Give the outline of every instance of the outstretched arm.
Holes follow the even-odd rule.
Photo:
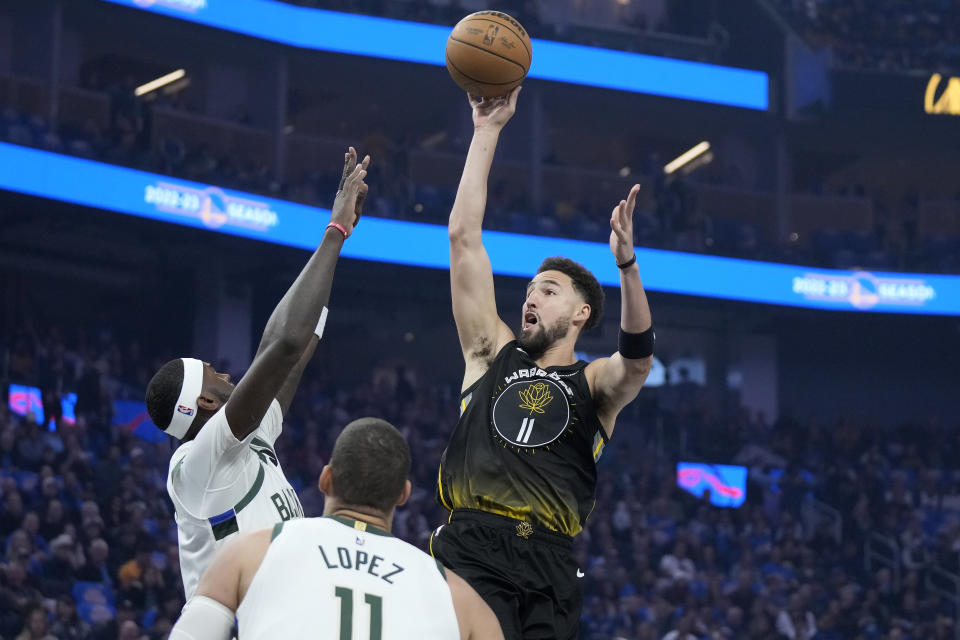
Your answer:
[[[620,270],[621,292],[621,331],[629,342],[633,336],[652,330],[652,319],[635,256],[632,217],[640,185],[634,185],[626,200],[622,200],[614,209],[610,221],[611,227],[610,248],[618,265],[626,265]],[[616,418],[622,409],[637,396],[650,371],[653,353],[640,357],[628,343],[610,357],[596,360],[589,365],[586,372],[598,411],[598,416],[609,438],[612,434]],[[652,333],[646,339],[652,342]]]
[[[311,337],[308,342],[299,360],[290,371],[276,396],[284,416],[286,414],[298,387],[304,370],[312,358],[319,340],[319,337]],[[283,332],[283,328],[278,320],[284,316],[275,312],[271,317],[267,324],[258,350],[258,354],[270,344],[279,339]],[[358,157],[354,148],[350,147],[346,154],[343,171],[338,191],[338,196],[343,190],[347,180],[353,172],[357,164]],[[330,291],[332,287],[333,271],[332,268],[326,281],[320,283],[320,293],[323,300],[322,304],[325,308],[329,303]],[[355,209],[355,220],[359,220],[362,213],[362,207],[367,193],[366,185],[363,185],[357,195]],[[369,155],[361,162],[361,169],[366,170],[369,164]]]
[[[488,177],[500,132],[515,111],[519,87],[505,97],[480,100],[469,96],[475,129],[449,221],[451,291],[454,316],[465,361],[465,373],[462,388],[466,389],[485,372],[498,350],[513,338],[513,334],[497,314],[492,268],[481,238],[482,224],[486,205]]]
[[[235,437],[241,440],[257,428],[273,400],[281,391],[308,349],[315,343],[315,329],[323,309],[328,302],[335,268],[345,237],[339,228],[327,226],[320,245],[273,312],[257,353],[249,369],[237,385],[225,408],[226,418]],[[357,222],[358,204],[366,194],[367,186],[363,181],[369,161],[369,156],[360,165],[356,165],[356,154],[351,147],[345,162],[355,165],[335,200],[330,225],[339,225],[348,236]],[[288,385],[284,400],[289,404],[302,370],[301,366],[292,385]]]
[[[291,370],[280,389],[276,394],[276,398],[280,406],[282,414],[286,416],[303,374],[306,367],[313,356],[319,341],[318,337],[314,336],[309,340],[308,344],[300,358]]]

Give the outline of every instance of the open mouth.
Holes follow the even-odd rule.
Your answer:
[[[522,330],[526,330],[530,328],[538,323],[538,319],[535,313],[531,312],[528,312],[524,314]]]

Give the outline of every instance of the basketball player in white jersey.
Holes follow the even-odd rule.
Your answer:
[[[337,439],[329,463],[320,474],[319,485],[325,496],[324,517],[276,523],[275,527],[241,535],[217,555],[169,636],[170,640],[228,640],[237,616],[240,640],[336,638],[358,640],[503,640],[503,634],[491,609],[465,581],[420,550],[390,534],[395,506],[404,504],[411,492],[409,446],[401,433],[383,420],[365,417],[348,425]]]
[[[329,222],[319,246],[270,317],[252,364],[235,387],[226,374],[217,373],[210,364],[188,357],[167,362],[150,381],[146,394],[147,409],[154,423],[182,442],[170,460],[167,489],[174,505],[185,594],[188,601],[216,551],[230,536],[303,516],[302,508],[277,459],[273,446],[304,369],[313,354],[324,325],[334,271],[340,250],[359,218],[368,186],[364,183],[369,155],[358,165],[356,151],[351,147],[345,157],[344,173]]]

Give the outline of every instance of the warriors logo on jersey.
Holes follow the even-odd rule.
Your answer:
[[[517,448],[528,449],[549,445],[562,436],[576,419],[571,420],[570,399],[558,384],[548,378],[541,378],[534,380],[518,381],[500,388],[494,400],[493,409],[493,427],[502,440]]]
[[[596,481],[596,460],[602,451],[605,435],[597,417],[584,372],[585,361],[559,367],[539,368],[514,341],[500,351],[485,374],[465,392],[461,400],[461,416],[441,461],[437,497],[447,509],[477,509],[545,526],[564,535],[577,535],[593,507]]]

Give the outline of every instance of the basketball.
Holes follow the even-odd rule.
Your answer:
[[[526,31],[515,19],[504,13],[496,11],[481,11],[466,16],[453,29],[446,44],[446,66],[453,80],[467,92],[479,97],[488,98],[506,95],[523,81],[529,69],[532,58],[531,41]]]

